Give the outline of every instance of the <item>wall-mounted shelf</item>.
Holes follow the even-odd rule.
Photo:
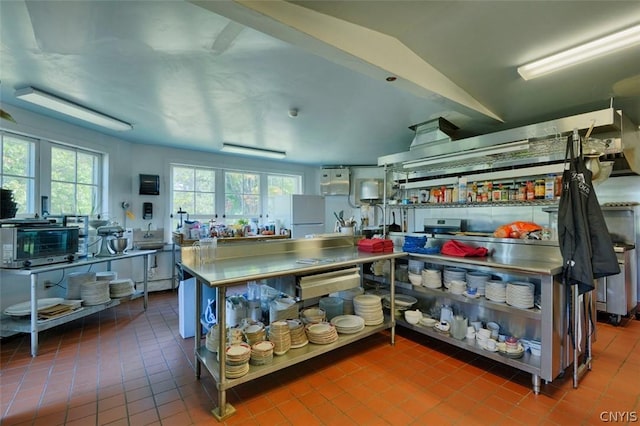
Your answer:
[[[558,200],[532,200],[530,201],[505,201],[483,202],[461,203],[423,203],[401,204],[387,204],[387,208],[413,209],[436,208],[449,208],[472,207],[503,207],[542,206],[555,206],[558,204]]]

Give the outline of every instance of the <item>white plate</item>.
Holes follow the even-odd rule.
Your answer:
[[[31,312],[31,301],[26,301],[7,307],[4,312],[7,315],[16,316],[20,316],[29,315]],[[63,302],[65,300],[62,298],[44,298],[37,300],[37,310],[47,309],[57,305]]]

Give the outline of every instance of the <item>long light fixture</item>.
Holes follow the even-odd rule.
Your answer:
[[[524,80],[528,80],[580,63],[629,47],[640,42],[640,24],[618,32],[592,41],[519,67],[517,70]]]
[[[268,158],[278,159],[282,159],[286,157],[286,152],[252,147],[226,143],[224,143],[221,151],[229,153],[263,157]]]
[[[529,149],[528,139],[516,142],[500,145],[493,147],[482,148],[470,150],[467,152],[457,152],[445,154],[438,156],[428,158],[430,159],[413,161],[403,164],[403,168],[408,169],[417,168],[452,161],[458,161],[485,156],[515,152],[525,151]]]
[[[40,106],[93,124],[117,131],[127,131],[133,128],[131,124],[114,118],[58,97],[31,87],[28,87],[16,90],[15,96],[20,99]]]

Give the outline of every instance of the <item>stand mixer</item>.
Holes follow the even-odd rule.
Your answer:
[[[95,256],[100,257],[108,257],[113,256],[117,254],[121,254],[126,246],[119,252],[115,250],[110,249],[109,244],[109,239],[118,239],[122,237],[125,230],[124,228],[118,225],[108,225],[104,226],[101,226],[96,229],[97,234],[101,239],[101,247],[99,253]]]

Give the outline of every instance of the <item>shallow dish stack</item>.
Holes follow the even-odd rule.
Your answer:
[[[83,301],[83,306],[90,306],[102,304],[110,302],[109,281],[94,281],[81,284],[80,291],[80,297]]]
[[[476,294],[479,296],[485,296],[486,282],[490,279],[490,275],[482,272],[475,271],[471,271],[466,274],[467,288],[469,289],[476,288],[477,290]]]
[[[452,280],[449,282],[449,286],[448,288],[450,293],[454,294],[459,295],[463,294],[466,291],[467,285],[465,281],[457,280]]]
[[[118,298],[130,296],[134,293],[134,282],[130,279],[116,279],[109,282],[110,297],[114,298]]]
[[[306,334],[304,325],[302,321],[298,319],[291,319],[287,320],[290,332],[291,340],[291,348],[300,348],[306,346],[309,342]]]
[[[302,319],[305,324],[313,323],[317,323],[325,321],[326,317],[326,313],[323,309],[316,307],[311,307],[303,310],[301,314]]]
[[[259,322],[255,322],[245,326],[243,329],[244,338],[249,345],[252,346],[256,343],[266,340],[266,329],[263,323]]]
[[[421,273],[422,275],[422,285],[428,288],[436,289],[442,287],[442,275],[440,270],[434,269],[423,269]]]
[[[461,268],[448,267],[443,270],[443,282],[444,286],[448,289],[450,288],[450,282],[454,280],[466,282],[466,270]]]
[[[307,336],[310,342],[316,344],[327,344],[335,342],[338,338],[338,334],[336,328],[332,324],[325,322],[321,322],[323,323],[309,324],[306,326],[306,330]]]
[[[241,343],[228,346],[226,349],[225,376],[230,379],[242,377],[249,372],[249,363],[251,356],[251,347],[245,343]]]
[[[365,294],[356,296],[353,300],[355,314],[364,319],[366,325],[376,325],[381,324],[384,320],[384,314],[382,308],[381,297],[373,294]]]
[[[394,315],[397,317],[402,317],[405,311],[409,309],[417,303],[417,299],[411,296],[403,294],[395,294],[395,310]],[[390,310],[390,295],[384,295],[382,301],[383,299],[383,307]]]
[[[114,280],[118,278],[117,273],[116,271],[105,271],[101,272],[97,272],[95,273],[95,277],[97,281],[109,281]]]
[[[501,281],[493,280],[488,280],[486,284],[485,291],[485,297],[489,300],[502,303],[506,301],[506,283]]]
[[[506,287],[506,303],[515,307],[525,309],[532,308],[534,305],[534,298],[535,286],[533,283],[525,282],[509,282]]]
[[[288,352],[291,347],[291,336],[289,326],[287,321],[283,320],[279,320],[271,323],[269,330],[268,336],[270,341],[274,343],[274,355],[283,355]]]
[[[255,365],[263,365],[270,364],[273,360],[273,352],[274,346],[273,342],[267,341],[263,341],[254,344],[251,347],[250,364]]]
[[[66,299],[80,299],[80,288],[83,283],[92,282],[96,281],[96,272],[73,272],[68,275],[67,280],[67,284]]]
[[[364,319],[358,316],[354,315],[343,315],[332,318],[331,323],[336,329],[339,334],[351,334],[356,333],[364,329],[365,325]]]
[[[205,346],[207,350],[214,353],[218,353],[219,339],[219,328],[217,324],[214,324],[209,330],[206,335],[205,342]]]

